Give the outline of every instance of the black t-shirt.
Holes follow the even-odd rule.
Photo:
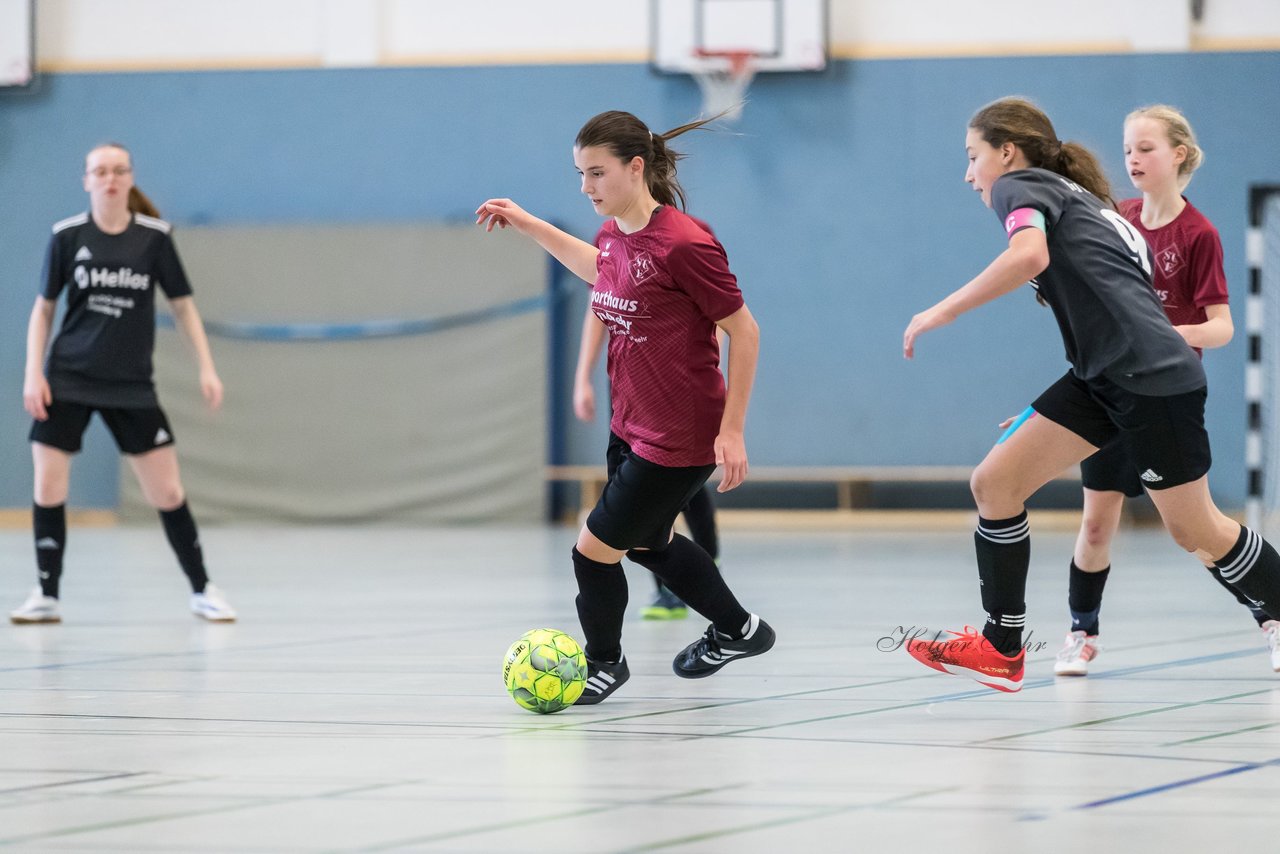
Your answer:
[[[1046,233],[1050,258],[1049,265],[1033,283],[1055,314],[1064,341],[1067,358],[1077,376],[1086,380],[1102,376],[1133,393],[1159,396],[1183,393],[1206,385],[1205,374],[1196,353],[1172,327],[1151,284],[1151,256],[1144,239],[1124,217],[1078,185],[1049,170],[1034,168],[1006,173],[995,182],[991,191],[992,207],[1004,223],[1009,236],[1026,227],[1041,227]]]
[[[191,295],[192,291],[171,238],[169,223],[136,213],[125,231],[111,236],[100,230],[87,212],[55,223],[46,256],[41,295],[54,302],[66,288],[67,304],[64,320],[51,348],[46,369],[53,398],[102,407],[143,408],[158,405],[152,377],[155,328],[155,289],[159,286],[170,299]]]

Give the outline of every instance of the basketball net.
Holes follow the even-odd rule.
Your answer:
[[[718,52],[698,51],[694,54],[707,63],[692,73],[703,94],[703,116],[709,117],[721,114],[723,120],[732,121],[740,118],[745,101],[745,93],[755,73],[755,54],[744,51],[730,51]]]

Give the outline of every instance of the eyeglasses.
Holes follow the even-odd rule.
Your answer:
[[[118,177],[123,177],[128,175],[132,172],[132,168],[128,166],[117,166],[112,168],[102,167],[98,167],[87,172],[90,176],[101,179],[111,175]]]

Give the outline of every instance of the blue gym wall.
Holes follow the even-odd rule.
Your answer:
[[[737,132],[685,136],[682,175],[693,212],[714,224],[763,330],[762,358],[747,436],[753,464],[971,464],[986,453],[1001,418],[1016,413],[1066,368],[1053,319],[1021,291],[923,339],[913,364],[901,358],[901,332],[911,316],[965,281],[1003,247],[1000,225],[963,182],[965,121],[978,105],[1007,93],[1030,95],[1051,113],[1063,138],[1080,140],[1099,151],[1122,196],[1131,194],[1121,161],[1121,120],[1133,106],[1160,100],[1180,105],[1196,124],[1208,160],[1188,194],[1221,230],[1238,328],[1242,328],[1246,273],[1243,244],[1249,183],[1280,180],[1280,53],[1238,53],[837,62],[822,75],[758,77]],[[0,91],[0,270],[0,507],[30,502],[30,467],[20,395],[26,325],[50,223],[87,205],[78,179],[84,151],[102,140],[121,140],[133,149],[139,184],[177,226],[211,223],[331,223],[467,219],[483,198],[503,194],[589,239],[599,224],[580,194],[569,154],[573,135],[584,119],[601,110],[623,107],[663,130],[698,113],[699,93],[688,79],[656,77],[641,65],[45,75],[33,91]],[[1243,505],[1243,331],[1231,346],[1208,355],[1215,492],[1226,507]],[[116,501],[117,457],[108,437],[96,426],[73,478],[73,505],[110,508]],[[605,428],[573,425],[567,398],[559,404],[567,462],[599,460]],[[572,319],[563,354],[571,367],[582,304],[580,298],[564,312]],[[263,288],[298,288],[302,283],[263,282]]]

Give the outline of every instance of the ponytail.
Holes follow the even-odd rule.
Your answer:
[[[128,208],[130,212],[154,218],[160,218],[160,213],[149,198],[135,186],[130,188],[128,199]]]
[[[660,134],[653,132],[634,115],[621,111],[608,111],[592,118],[581,128],[575,140],[575,148],[605,147],[621,160],[628,163],[636,156],[642,157],[647,190],[659,204],[685,209],[686,196],[676,176],[677,163],[686,155],[669,148],[666,142],[687,132],[701,128],[721,118],[725,113],[687,123]]]
[[[1009,142],[1018,147],[1031,166],[1050,170],[1069,179],[1111,206],[1115,206],[1109,182],[1096,155],[1080,143],[1060,141],[1047,115],[1027,99],[1010,97],[998,100],[981,108],[970,121],[969,127],[979,132],[987,143],[997,148]]]

